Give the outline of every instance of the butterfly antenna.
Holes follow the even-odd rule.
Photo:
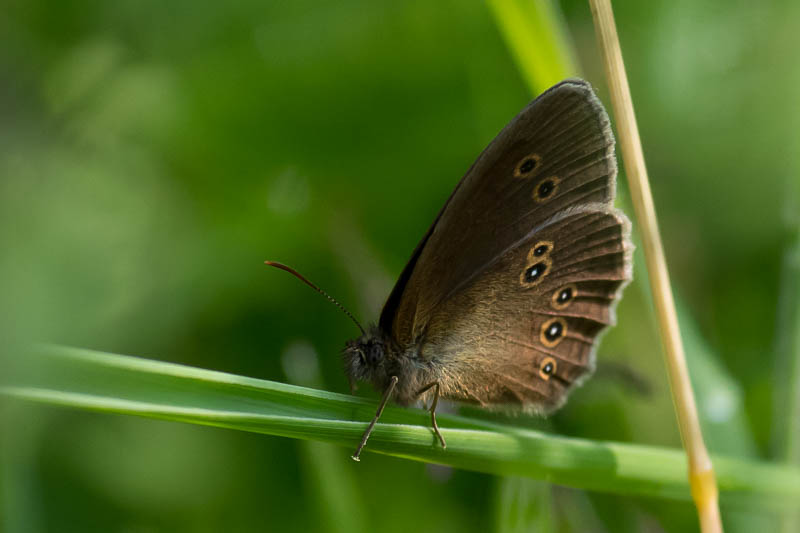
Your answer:
[[[352,320],[360,330],[362,334],[366,334],[365,330],[352,314],[340,303],[335,299],[292,268],[286,265],[272,261],[265,261],[265,264],[285,271],[291,274],[326,298],[334,304]]]

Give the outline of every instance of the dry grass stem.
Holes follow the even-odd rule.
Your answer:
[[[718,504],[718,492],[713,467],[702,437],[694,395],[691,386],[663,249],[647,174],[642,149],[612,10],[610,0],[589,0],[604,60],[618,132],[622,157],[643,244],[672,393],[682,439],[688,456],[689,478],[693,498],[697,507],[702,531],[706,533],[721,532],[722,527]]]

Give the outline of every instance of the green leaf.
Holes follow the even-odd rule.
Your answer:
[[[149,417],[307,440],[324,441],[353,449],[376,407],[374,402],[339,394],[139,358],[65,347],[49,346],[36,349],[16,359],[25,363],[0,377],[0,394],[14,398],[84,409]],[[388,407],[369,442],[366,451],[493,474],[523,476],[578,488],[679,500],[690,500],[684,455],[681,450],[562,437],[443,414],[439,422],[449,446],[444,451],[436,444],[426,411]],[[723,505],[775,509],[795,505],[800,497],[800,469],[726,457],[714,458]]]

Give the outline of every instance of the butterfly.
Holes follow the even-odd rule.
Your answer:
[[[352,459],[357,460],[389,399],[406,406],[420,400],[430,401],[431,425],[443,448],[447,446],[435,419],[439,398],[473,404],[487,408],[547,414],[562,406],[570,392],[593,372],[599,335],[615,321],[614,309],[622,290],[632,277],[632,249],[629,219],[613,206],[617,171],[613,135],[607,113],[588,82],[571,78],[553,86],[527,105],[495,138],[467,171],[414,251],[382,310],[378,324],[365,329],[345,310],[362,331],[361,337],[348,341],[343,352],[344,366],[351,384],[367,381],[383,394],[377,412],[365,432]],[[340,305],[292,269],[278,263],[267,262],[292,273]]]

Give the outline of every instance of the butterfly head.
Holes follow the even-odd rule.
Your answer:
[[[367,381],[379,386],[388,379],[386,367],[387,346],[383,336],[378,328],[370,328],[369,332],[356,339],[348,341],[343,352],[345,371],[353,388],[356,381]]]

